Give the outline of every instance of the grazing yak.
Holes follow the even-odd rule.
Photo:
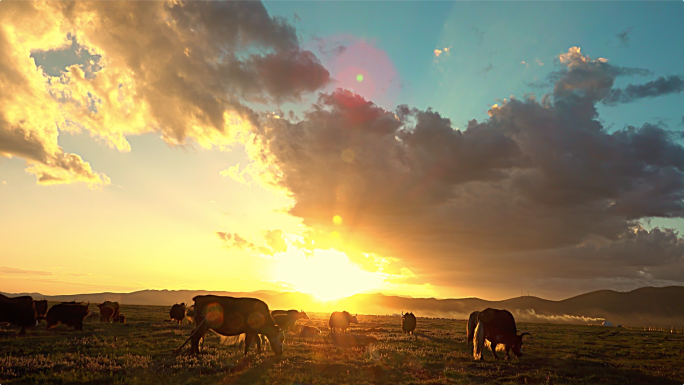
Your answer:
[[[116,323],[125,323],[126,318],[124,314],[120,313],[117,316],[112,318],[113,322]]]
[[[294,327],[297,320],[302,319],[310,319],[304,311],[290,310],[286,311],[282,310],[275,310],[270,313],[274,319],[276,323],[281,329],[290,331],[294,331]]]
[[[473,342],[475,329],[477,325],[478,317],[480,313],[479,311],[475,311],[470,314],[470,316],[467,325],[467,333],[466,342],[467,346],[469,346],[474,343]]]
[[[109,323],[111,318],[113,318],[114,312],[114,308],[102,304],[98,304],[97,307],[99,308],[100,312],[100,322],[105,322]]]
[[[484,360],[483,353],[486,339],[488,342],[495,359],[498,359],[496,352],[497,345],[503,345],[505,352],[505,359],[510,360],[509,353],[510,349],[518,358],[522,356],[522,352],[523,336],[531,334],[526,332],[518,336],[514,318],[509,311],[487,308],[478,314],[478,322],[475,331],[474,352],[473,352],[475,360]]]
[[[330,317],[329,321],[329,325],[331,333],[335,333],[335,329],[340,329],[343,333],[349,328],[351,323],[358,324],[357,315],[352,316],[351,314],[346,311],[341,312],[333,312]]]
[[[186,314],[186,307],[185,303],[181,303],[180,305],[178,304],[174,304],[170,310],[169,313],[170,317],[173,322],[178,322],[176,323],[181,324]]]
[[[108,306],[115,310],[114,311],[113,315],[112,313],[112,318],[116,317],[118,316],[120,311],[120,307],[118,302],[114,302],[105,300],[101,305],[97,305],[98,307],[103,306]]]
[[[317,336],[321,334],[321,331],[317,328],[312,326],[302,325],[301,328],[299,335],[301,337],[313,337]]]
[[[53,306],[49,309],[46,316],[47,330],[49,330],[60,323],[73,327],[78,330],[83,330],[83,320],[89,315],[89,303],[86,305],[78,304],[62,303]]]
[[[416,327],[416,319],[415,315],[411,312],[404,314],[402,311],[402,329],[403,333],[408,333],[415,336],[414,332]]]
[[[9,322],[9,323],[20,327],[19,335],[26,335],[25,328],[35,326],[37,323],[37,314],[34,301],[31,296],[23,296],[11,298],[0,294],[0,322]]]
[[[284,334],[275,323],[266,303],[258,299],[250,298],[237,298],[224,296],[206,295],[193,297],[195,314],[194,320],[196,326],[190,337],[191,343],[191,352],[199,355],[199,343],[201,339],[209,329],[222,336],[238,336],[245,333],[245,355],[247,355],[250,346],[259,334],[266,335],[276,356],[282,355]]]
[[[36,309],[38,323],[40,320],[44,320],[48,309],[48,301],[46,300],[34,300],[34,304]]]

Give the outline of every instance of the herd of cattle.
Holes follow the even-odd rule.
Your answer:
[[[195,324],[194,330],[178,351],[191,340],[191,353],[199,354],[199,344],[208,330],[227,337],[245,335],[245,356],[254,342],[260,352],[262,343],[269,342],[273,351],[278,356],[282,354],[285,331],[294,332],[296,321],[310,319],[304,311],[290,310],[270,310],[264,301],[252,298],[239,298],[210,295],[194,296],[194,305],[188,308],[184,303],[173,305],[169,312],[170,320],[179,324],[187,317]],[[0,294],[0,322],[6,322],[20,327],[19,335],[25,335],[25,328],[36,326],[41,320],[45,320],[48,331],[60,323],[83,331],[83,321],[89,314],[89,305],[75,302],[63,302],[48,308],[47,300],[34,300],[30,295],[10,298]],[[480,312],[476,311],[471,314],[468,321],[466,343],[473,344],[473,355],[476,360],[483,360],[483,352],[485,345],[490,348],[494,357],[498,359],[496,351],[499,346],[505,353],[505,358],[509,359],[509,350],[518,357],[522,356],[523,337],[531,333],[518,334],[514,318],[509,311],[488,308]],[[347,332],[351,324],[358,324],[357,316],[344,311],[332,313],[328,323],[331,334]],[[125,323],[126,318],[120,311],[119,302],[106,301],[98,305],[101,322]],[[414,313],[402,313],[402,332],[415,336],[417,321]],[[319,329],[313,326],[302,325],[298,334],[302,337],[310,337],[322,334]]]

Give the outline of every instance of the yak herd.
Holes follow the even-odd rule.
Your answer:
[[[277,357],[282,354],[286,331],[295,332],[295,322],[310,319],[304,311],[290,310],[269,310],[268,305],[259,299],[206,295],[193,297],[194,305],[189,307],[184,303],[173,305],[169,312],[170,320],[179,324],[187,317],[195,326],[190,336],[177,351],[191,340],[191,353],[199,354],[200,341],[209,330],[223,336],[232,337],[245,335],[245,356],[254,342],[261,353],[261,344],[268,342]],[[33,300],[31,296],[8,297],[0,294],[0,322],[5,322],[20,327],[18,335],[25,335],[25,328],[36,326],[41,320],[45,320],[49,330],[61,323],[77,330],[83,330],[83,321],[89,314],[89,303],[85,304],[73,301],[56,304],[49,308],[46,300]],[[531,333],[518,333],[513,315],[508,310],[489,309],[473,312],[468,319],[466,343],[473,346],[473,355],[476,360],[483,360],[483,351],[485,346],[490,348],[495,359],[499,358],[496,353],[497,348],[504,351],[507,361],[511,350],[518,358],[522,356],[523,337]],[[344,311],[340,312],[332,312],[328,323],[331,335],[347,332],[351,324],[358,324],[357,316]],[[119,302],[105,301],[98,305],[101,322],[125,323],[126,318],[120,311]],[[416,316],[411,312],[402,313],[401,322],[402,333],[414,335],[417,324]],[[318,328],[306,325],[301,325],[298,336],[303,337],[312,337],[322,334]]]

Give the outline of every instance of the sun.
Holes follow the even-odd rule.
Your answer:
[[[306,256],[302,250],[294,250],[282,255],[275,270],[276,280],[290,283],[295,290],[312,295],[322,301],[328,301],[338,299],[371,290],[376,290],[382,287],[385,277],[384,273],[364,271],[350,261],[346,254],[335,250],[327,250],[315,249],[312,256]]]

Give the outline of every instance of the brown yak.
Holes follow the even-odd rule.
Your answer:
[[[110,319],[114,317],[114,308],[102,304],[98,304],[97,307],[99,308],[100,312],[100,322],[105,322],[109,323]]]

